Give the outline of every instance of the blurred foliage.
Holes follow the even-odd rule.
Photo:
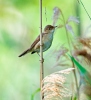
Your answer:
[[[39,25],[40,27],[39,18],[39,1],[35,0],[0,0],[0,100],[30,100],[30,98],[36,89],[39,88],[40,75],[39,58],[37,54],[32,55],[30,54],[27,55],[21,58],[18,58],[18,55],[23,51],[29,47],[32,42],[37,36],[39,33]],[[76,9],[75,9],[77,1],[73,0],[53,0],[43,0],[43,27],[48,24],[52,24],[53,20],[52,22],[53,7],[58,6],[62,11],[65,17],[65,21],[70,15],[76,16]],[[56,35],[55,33],[54,40],[52,46],[48,51],[44,53],[45,63],[44,61],[45,71],[45,75],[56,71],[63,68],[57,67],[59,68],[51,69],[51,68],[56,62],[55,57],[53,54],[53,49],[54,51],[56,47],[60,47],[58,45],[65,43],[66,46],[68,46],[64,28],[56,30]],[[86,27],[90,23],[88,19],[87,20],[88,17],[82,8],[81,9],[80,17],[84,20],[81,21],[84,22],[82,31],[86,28],[83,28]],[[91,13],[90,6],[90,0],[87,2],[88,1],[84,1],[84,3],[89,13],[90,11]],[[73,27],[75,34],[77,31],[77,25],[75,25],[72,23],[71,23]],[[40,100],[39,94],[35,96],[35,100]],[[59,22],[56,24],[60,24],[60,19]],[[46,15],[45,12],[45,10],[46,11]],[[46,20],[47,17],[47,22]],[[45,9],[46,6],[46,10]]]

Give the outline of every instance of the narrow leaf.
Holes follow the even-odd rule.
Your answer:
[[[82,77],[84,77],[85,81],[87,81],[90,85],[91,83],[91,79],[90,81],[91,77],[91,76],[88,72],[79,62],[74,59],[74,57],[70,56],[71,60],[74,62],[76,66],[79,70]]]
[[[74,96],[74,100],[77,100],[76,96],[75,98]]]
[[[40,88],[39,88],[36,90],[35,91],[31,96],[31,100],[34,100],[34,96],[39,92],[40,92]]]
[[[89,14],[82,1],[80,0],[81,3],[84,9],[90,20],[91,20],[91,16]]]
[[[71,99],[69,100],[77,100],[77,98],[75,97],[71,97]]]

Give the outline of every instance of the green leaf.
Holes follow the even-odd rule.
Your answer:
[[[74,100],[77,100],[76,96],[75,98],[74,96]]]
[[[40,88],[39,88],[36,90],[35,91],[31,96],[31,100],[34,100],[34,96],[39,92],[40,92]]]
[[[75,63],[76,67],[79,69],[80,73],[80,74],[85,80],[85,81],[89,82],[90,85],[91,83],[91,76],[87,70],[77,61],[73,58],[75,57],[70,56],[71,60]]]
[[[71,97],[71,100],[77,100],[77,97]]]
[[[77,99],[76,95],[75,97],[72,96],[70,100],[77,100]]]

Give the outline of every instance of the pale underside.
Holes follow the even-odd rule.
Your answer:
[[[53,40],[53,33],[54,33],[54,31],[48,34],[47,33],[45,34],[44,32],[42,36],[42,42],[43,42],[43,46],[42,46],[42,49],[44,53],[44,51],[48,50],[50,47],[52,43]],[[38,37],[31,46],[30,48],[32,48],[31,53],[35,53],[36,51],[38,53],[40,52],[40,36],[38,36]],[[36,40],[38,40],[36,41]],[[37,42],[37,43],[36,43]]]

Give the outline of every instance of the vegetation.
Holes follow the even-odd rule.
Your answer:
[[[42,9],[43,13],[43,28],[48,24],[57,25],[58,27],[56,31],[52,45],[50,49],[44,53],[44,74],[45,78],[43,79],[42,84],[44,84],[42,88],[42,92],[44,95],[44,100],[61,100],[59,99],[66,100],[91,100],[91,73],[90,75],[91,66],[90,68],[91,62],[91,41],[90,30],[91,26],[90,24],[91,18],[89,14],[91,10],[90,5],[90,0],[86,1],[66,0],[61,1],[59,0],[43,0],[43,5]],[[35,0],[1,0],[0,3],[0,58],[0,100],[40,100],[40,71],[39,56],[36,54],[33,55],[29,54],[21,58],[18,58],[18,55],[29,47],[39,33],[40,22],[39,17],[39,1]]]

